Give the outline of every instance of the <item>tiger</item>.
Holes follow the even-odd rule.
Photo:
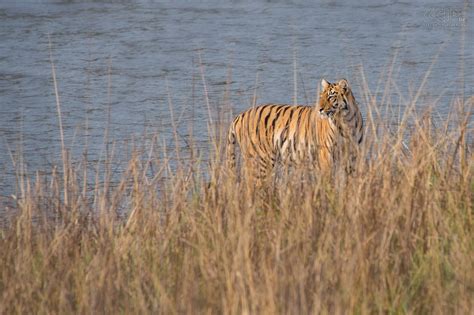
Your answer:
[[[236,163],[235,147],[238,142],[243,161],[253,163],[251,167],[255,169],[259,178],[266,177],[277,161],[294,163],[311,162],[321,171],[327,171],[332,169],[335,162],[343,157],[353,162],[356,158],[358,149],[364,137],[364,121],[354,96],[347,80],[343,78],[334,84],[322,79],[319,101],[313,106],[309,106],[282,104],[265,104],[246,110],[235,117],[228,130],[226,150],[227,159],[230,169],[235,169]]]

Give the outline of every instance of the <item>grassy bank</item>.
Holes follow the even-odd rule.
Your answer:
[[[474,161],[466,111],[472,107],[472,99],[460,104],[453,104],[453,114],[444,121],[432,122],[430,113],[418,117],[409,106],[395,129],[379,122],[375,105],[368,110],[366,138],[359,163],[353,176],[346,178],[340,174],[323,177],[303,169],[280,173],[264,193],[257,191],[242,178],[236,179],[229,175],[218,153],[210,162],[201,163],[198,158],[177,163],[177,168],[171,168],[167,159],[150,147],[133,155],[118,182],[111,183],[106,170],[98,170],[95,183],[87,183],[89,169],[63,152],[63,165],[49,176],[23,177],[21,173],[21,163],[17,164],[19,190],[13,201],[18,214],[11,223],[0,231],[0,314],[23,313],[254,313],[365,313],[468,314],[474,307],[474,199]],[[376,102],[372,97],[366,97],[368,106]]]

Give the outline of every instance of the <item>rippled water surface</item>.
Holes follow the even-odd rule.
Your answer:
[[[349,79],[365,113],[360,87],[362,68],[373,93],[394,59],[392,77],[403,93],[415,93],[431,65],[430,74],[421,97],[427,105],[437,100],[436,110],[441,117],[448,113],[453,96],[460,92],[463,81],[465,95],[473,95],[473,10],[462,1],[294,1],[20,1],[0,0],[0,195],[10,194],[15,189],[11,178],[14,168],[10,155],[22,153],[29,170],[48,169],[60,159],[59,129],[52,76],[48,35],[51,39],[52,57],[55,62],[66,144],[76,156],[87,147],[90,159],[100,158],[106,126],[110,126],[109,137],[118,141],[137,139],[146,131],[171,138],[171,116],[175,118],[180,136],[184,138],[192,131],[195,141],[207,147],[207,92],[213,114],[227,103],[235,113],[251,106],[253,96],[257,94],[258,102],[293,103],[296,90],[298,103],[313,103],[317,86],[322,77],[332,80],[345,77]]]

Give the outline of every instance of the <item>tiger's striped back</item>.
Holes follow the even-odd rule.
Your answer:
[[[346,80],[342,80],[335,84],[323,80],[323,89],[318,106],[294,106],[283,104],[266,104],[247,110],[236,117],[231,124],[228,134],[227,154],[231,167],[235,167],[235,144],[238,143],[244,161],[254,163],[253,167],[257,166],[261,174],[272,168],[277,160],[300,163],[304,161],[314,162],[322,169],[329,169],[336,158],[340,158],[337,148],[357,145],[362,141],[363,133],[363,124],[362,117]]]

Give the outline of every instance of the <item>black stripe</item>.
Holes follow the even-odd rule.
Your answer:
[[[272,113],[272,111],[271,109],[265,117],[264,120],[264,125],[267,126],[268,126],[268,121]],[[268,128],[267,129],[268,131]]]
[[[293,143],[293,150],[295,153],[297,149],[296,147],[297,141],[299,137],[300,122],[301,116],[302,116],[305,109],[305,108],[300,107],[299,110],[298,116],[296,124],[296,128],[295,135]]]
[[[247,111],[243,113],[242,113],[240,121],[240,126],[241,124],[239,132],[240,135],[239,136],[239,143],[244,137],[244,133],[245,121],[244,119],[245,117],[247,113],[248,115],[248,111]]]
[[[273,109],[270,109],[266,115],[265,116],[263,120],[265,131],[265,136],[268,140],[268,134],[269,130],[268,125],[268,121],[272,113]],[[267,109],[268,106],[267,105],[265,109]],[[260,136],[259,139],[261,139]],[[263,114],[263,109],[262,112]]]
[[[297,109],[297,107],[292,107],[292,108],[289,118],[287,122],[288,127],[291,122],[293,116]]]
[[[274,118],[272,122],[272,132],[274,132],[275,128],[276,121],[280,118],[280,116],[284,115],[287,109],[288,111],[289,106],[283,106],[279,108],[278,108]]]
[[[275,121],[277,118],[276,116],[279,110],[281,110],[282,106],[280,105],[268,105],[272,107],[271,108],[269,112],[269,113],[265,119],[266,120],[265,122],[266,130],[265,135],[268,139],[268,135],[270,131],[270,129],[268,124],[268,120],[273,116],[272,124],[272,130],[271,130],[273,133]]]
[[[263,111],[266,106],[261,106],[256,109],[256,115],[257,115],[255,131],[258,138],[260,139],[259,134],[258,136],[259,127],[261,116],[261,115]]]
[[[284,129],[281,135],[281,147],[283,147],[284,142],[288,140],[289,140],[289,129],[292,117],[293,116],[295,111],[295,107],[294,106],[290,106],[291,112],[288,120],[286,121]],[[283,114],[282,112],[282,119],[283,119],[286,112],[286,110]]]

